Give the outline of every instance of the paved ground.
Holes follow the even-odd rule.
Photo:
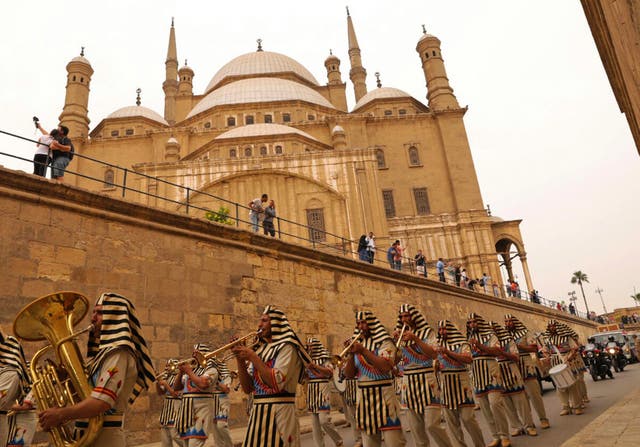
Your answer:
[[[560,407],[558,399],[550,384],[545,383],[544,401],[552,426],[550,430],[539,430],[539,437],[517,437],[512,439],[512,444],[516,447],[520,446],[533,447],[549,447],[553,446],[572,447],[596,445],[617,446],[628,446],[640,444],[640,363],[627,367],[623,373],[615,374],[615,380],[608,380],[594,382],[587,376],[586,380],[591,401],[583,415],[559,416]],[[340,432],[343,436],[345,446],[354,445],[350,429],[344,426],[344,416],[334,411],[332,418],[340,427]],[[314,447],[310,431],[310,417],[301,417],[302,447]],[[239,427],[231,430],[232,437],[236,445],[240,445],[244,435],[244,427]],[[485,434],[485,439],[490,442],[490,437],[480,412],[475,412]],[[408,447],[415,446],[410,432],[405,432]],[[330,438],[325,437],[327,447],[334,446]],[[159,443],[143,445],[139,447],[160,447]],[[539,422],[534,412],[534,421]],[[214,446],[211,440],[207,446]]]

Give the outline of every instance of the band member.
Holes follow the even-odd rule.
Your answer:
[[[572,337],[572,331],[569,327],[554,320],[550,320],[547,325],[547,329],[544,335],[548,340],[551,348],[551,352],[547,352],[551,357],[551,363],[552,367],[565,363],[571,366],[571,363],[578,354],[578,345]],[[577,415],[583,414],[583,403],[577,382],[566,388],[558,388],[558,394],[562,407],[560,414],[562,416],[573,413]]]
[[[232,375],[228,368],[225,359],[215,359],[215,364],[219,374],[214,394],[217,395],[218,401],[217,410],[214,415],[213,426],[213,436],[216,447],[233,447],[233,444],[228,426],[229,408],[230,410],[229,394],[231,390],[232,379]]]
[[[470,346],[458,329],[449,320],[440,320],[438,324],[437,347],[441,393],[441,401],[447,425],[459,445],[467,447],[460,423],[464,425],[472,440],[474,447],[483,447],[484,443],[482,432],[474,414],[474,401],[467,367],[472,361]]]
[[[538,348],[536,340],[520,320],[512,314],[505,314],[505,328],[514,340],[518,349],[519,357],[519,367],[521,375],[524,380],[526,394],[531,404],[535,410],[540,420],[540,425],[542,429],[548,429],[550,425],[542,397],[541,390],[537,379],[536,364],[531,355],[536,355]]]
[[[361,431],[358,429],[355,417],[356,413],[357,393],[357,379],[353,378],[344,378],[345,387],[345,391],[340,393],[341,400],[342,400],[345,417],[351,428],[354,441],[354,447],[362,447],[362,438]]]
[[[377,447],[381,445],[383,431],[385,446],[404,446],[406,442],[403,433],[399,417],[400,413],[400,407],[394,391],[392,370],[396,350],[392,340],[386,329],[370,311],[358,311],[356,315],[356,328],[353,335],[360,334],[362,338],[362,343],[355,341],[349,350],[353,355],[348,358],[344,371],[346,378],[358,377],[356,415],[357,426],[362,430],[363,447]]]
[[[511,436],[517,436],[524,434],[531,436],[536,436],[537,432],[532,418],[530,405],[526,397],[524,382],[520,373],[519,364],[519,354],[515,341],[505,329],[496,322],[490,322],[491,326],[498,339],[500,348],[503,351],[497,356],[498,363],[502,377],[502,384],[504,388],[503,394],[507,411],[507,416],[512,427]]]
[[[581,396],[582,402],[581,408],[584,409],[586,404],[590,401],[587,391],[584,375],[588,369],[585,364],[580,351],[582,344],[579,340],[579,335],[570,327],[562,323],[559,323],[565,326],[566,330],[570,332],[571,337],[579,347],[578,354],[573,357],[570,366],[576,378],[576,382],[580,396]]]
[[[304,377],[304,365],[310,363],[311,359],[300,340],[290,325],[285,314],[270,304],[265,309],[260,319],[259,328],[260,343],[254,350],[245,346],[237,345],[232,349],[237,358],[238,375],[243,391],[253,395],[253,405],[243,445],[245,447],[268,447],[281,445],[295,447],[300,446],[300,431],[295,405],[295,395],[297,384],[302,384]]]
[[[170,367],[178,361],[175,359],[169,359],[166,366],[165,375],[156,381],[156,392],[159,396],[163,396],[163,405],[161,411],[159,420],[161,427],[161,443],[162,447],[172,447],[174,442],[180,447],[184,447],[184,444],[175,427],[175,421],[177,413],[181,403],[181,399],[180,392],[173,389],[177,376],[177,368]]]
[[[307,365],[307,374],[309,378],[307,385],[308,389],[307,394],[307,406],[312,418],[313,439],[317,447],[324,447],[324,435],[323,431],[330,436],[336,446],[340,446],[344,443],[334,424],[330,421],[330,397],[329,382],[333,375],[333,371],[330,360],[331,356],[324,346],[317,338],[309,337],[307,340],[307,350],[313,361]]]
[[[11,409],[12,413],[9,416],[9,436],[6,447],[21,447],[30,446],[36,431],[38,419],[36,413],[35,400],[31,390],[24,398],[22,403],[13,405]]]
[[[76,429],[81,435],[88,422],[77,419],[90,418],[104,413],[103,427],[91,446],[98,447],[106,447],[126,445],[125,433],[122,428],[123,416],[127,403],[132,404],[141,392],[152,384],[155,378],[146,343],[133,304],[125,297],[111,293],[104,293],[96,302],[91,321],[94,326],[88,340],[89,378],[95,388],[89,397],[74,405],[61,408],[50,408],[39,413],[39,421],[43,431],[60,425],[68,420],[76,420]]]
[[[499,369],[496,356],[501,354],[501,350],[495,347],[499,342],[491,326],[479,315],[473,312],[468,316],[467,325],[467,338],[470,344],[472,357],[471,376],[476,404],[479,405],[484,418],[490,429],[493,439],[489,446],[494,447],[500,446],[507,447],[511,445],[509,438],[507,417],[503,399],[504,389],[501,382]]]
[[[440,393],[434,370],[434,360],[438,357],[433,345],[435,341],[435,334],[422,314],[412,304],[402,304],[399,309],[398,318],[394,334],[397,338],[405,327],[400,345],[400,365],[403,371],[403,399],[407,407],[407,419],[417,447],[429,447],[427,432],[432,436],[438,446],[445,447],[451,447],[451,442],[446,432],[440,425],[441,414]]]
[[[22,397],[23,390],[28,384],[28,376],[26,368],[26,361],[22,347],[20,343],[15,337],[5,334],[0,327],[0,445],[5,447],[9,434],[9,422],[7,413],[18,399]]]
[[[176,391],[182,390],[181,403],[176,416],[176,429],[184,443],[184,447],[203,447],[211,433],[213,420],[217,404],[217,399],[214,395],[214,388],[218,380],[218,372],[213,359],[208,359],[205,365],[197,364],[194,369],[189,363],[183,363],[178,367],[179,371],[173,386]],[[206,343],[199,343],[194,346],[194,354],[198,351],[203,354],[211,352],[211,348]]]

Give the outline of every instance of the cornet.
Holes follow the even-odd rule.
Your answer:
[[[193,355],[193,357],[200,365],[204,367],[209,359],[216,357],[219,354],[240,344],[243,344],[247,341],[251,339],[253,340],[250,346],[251,348],[255,348],[260,342],[260,335],[262,331],[261,328],[255,332],[248,334],[229,343],[213,351],[204,354],[201,352],[196,350]]]
[[[363,337],[363,335],[360,331],[357,336],[352,339],[350,343],[346,346],[340,354],[332,356],[331,363],[337,367],[340,368],[344,362],[344,357],[350,350],[353,345]]]

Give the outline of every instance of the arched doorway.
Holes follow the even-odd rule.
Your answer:
[[[520,290],[521,294],[529,293],[530,294],[534,292],[534,288],[528,268],[526,253],[521,242],[517,241],[507,236],[504,236],[496,239],[495,247],[498,257],[500,269],[504,276],[505,287],[509,287],[512,282],[517,283],[519,289],[523,289],[521,282],[523,278],[525,280],[526,290]],[[514,262],[517,258],[520,262],[518,263]],[[507,289],[507,296],[510,293]],[[522,298],[529,298],[527,295]]]

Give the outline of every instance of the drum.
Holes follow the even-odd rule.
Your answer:
[[[341,393],[345,392],[346,388],[346,380],[344,377],[340,368],[335,368],[333,371],[333,380],[332,380],[334,388],[335,388],[337,392]]]
[[[568,365],[564,364],[560,364],[553,367],[549,370],[549,374],[553,382],[557,388],[561,389],[565,389],[573,385],[576,381],[575,377]]]

